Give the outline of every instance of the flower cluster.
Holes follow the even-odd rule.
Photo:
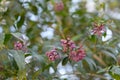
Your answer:
[[[67,40],[61,39],[61,45],[63,48],[63,52],[71,51],[76,47],[75,43],[71,40],[70,39],[70,38],[65,39]]]
[[[46,54],[50,61],[55,61],[55,60],[60,58],[60,55],[57,53],[57,49],[55,47],[53,50],[46,52]]]
[[[79,48],[75,51],[75,50],[70,52],[69,54],[69,58],[74,61],[77,62],[83,59],[86,55],[84,49],[81,47]]]
[[[64,9],[64,5],[62,1],[60,2],[55,3],[54,7],[55,11],[62,11]]]
[[[105,32],[105,28],[103,24],[99,25],[95,24],[93,29],[92,32],[94,35],[102,36],[100,35]]]
[[[67,53],[69,59],[74,61],[77,62],[83,59],[86,55],[84,50],[82,46],[78,48],[76,47],[75,43],[71,40],[69,39],[71,38],[66,38],[68,39],[61,39],[61,44],[63,53]],[[46,54],[50,61],[55,61],[55,60],[60,58],[60,56],[57,52],[57,49],[56,48],[48,52],[46,52]]]
[[[18,41],[14,43],[14,49],[17,50],[21,50],[25,52],[27,52],[27,50],[25,46],[22,42]]]

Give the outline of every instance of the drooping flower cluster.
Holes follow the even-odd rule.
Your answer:
[[[93,30],[92,29],[92,34],[100,36],[103,35],[101,34],[105,32],[105,28],[103,24],[99,25],[95,24]]]
[[[78,48],[77,47],[73,41],[69,38],[65,39],[61,39],[62,53],[66,53],[69,59],[74,61],[77,62],[83,59],[86,55],[86,54],[82,46]],[[46,54],[50,61],[55,61],[55,60],[60,58],[60,55],[58,53],[56,48],[53,49],[53,50],[46,52]]]
[[[21,50],[25,52],[27,52],[27,49],[23,43],[19,41],[18,41],[14,43],[14,49],[17,50]]]
[[[46,52],[46,54],[50,61],[55,61],[55,60],[60,58],[60,55],[57,53],[57,49],[55,47],[53,50]]]
[[[69,54],[69,58],[74,61],[77,62],[83,59],[86,55],[84,49],[81,47],[76,50],[70,52]]]
[[[54,6],[55,11],[62,11],[64,9],[64,5],[62,1],[60,2],[56,2]]]
[[[65,39],[61,39],[61,45],[63,48],[63,52],[71,51],[76,47],[75,43],[71,40],[69,39],[71,38],[67,38],[65,41]]]
[[[61,45],[63,48],[63,52],[68,52],[68,55],[69,59],[73,60],[73,61],[77,62],[83,59],[86,55],[84,49],[83,50],[82,46],[78,48],[77,47],[73,41],[71,40],[70,39],[70,38],[65,39],[67,40],[63,39],[61,41]]]

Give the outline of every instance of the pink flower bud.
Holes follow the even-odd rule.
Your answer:
[[[22,50],[23,46],[24,46],[22,42],[18,41],[14,43],[14,49],[17,50]]]
[[[54,7],[55,11],[62,11],[64,9],[64,5],[62,1],[60,2],[55,3]]]
[[[101,26],[95,25],[94,26],[94,27],[92,31],[93,34],[96,35],[101,36],[101,34],[105,32],[105,28],[103,24],[99,25]]]
[[[14,43],[14,49],[17,50],[22,50],[23,52],[27,52],[27,48],[22,42],[18,41]]]
[[[56,49],[54,49],[48,52],[46,52],[46,56],[48,57],[50,61],[55,61],[55,60],[60,58],[60,56],[57,52]]]
[[[67,40],[62,39],[61,41],[61,45],[63,48],[63,52],[71,51],[72,50],[76,47],[75,43],[71,40],[70,39],[70,38],[65,39]]]

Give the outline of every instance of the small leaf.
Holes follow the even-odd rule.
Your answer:
[[[116,61],[117,61],[117,60],[116,56],[112,53],[108,51],[103,50],[102,52],[111,57]]]
[[[25,54],[25,58],[29,56],[31,56],[31,54],[27,53],[29,54]]]
[[[19,68],[19,70],[24,70],[25,68],[25,58],[23,53],[21,52],[23,51],[10,50],[9,53],[11,53],[13,56]]]
[[[105,38],[107,34],[106,33],[105,31],[103,34],[103,35]]]
[[[113,66],[111,70],[110,69],[111,72],[120,76],[120,67],[118,66]]]
[[[48,68],[52,66],[52,62],[51,64],[49,64],[42,68],[42,72],[43,72],[47,69],[50,69]]]
[[[17,72],[18,78],[20,80],[27,80],[26,77],[25,63],[25,59],[24,55],[22,51],[10,50],[9,53],[11,53],[13,56],[15,60],[15,62],[16,62],[19,69],[18,74]]]
[[[23,25],[25,17],[23,16],[21,16],[19,21],[17,23],[17,27],[19,28]]]
[[[90,38],[91,41],[94,42],[96,41],[96,36],[95,35],[91,35]]]
[[[107,71],[106,67],[105,69],[101,69],[98,71],[96,72],[98,73],[102,73]]]
[[[65,57],[62,62],[62,64],[63,66],[67,64],[68,60],[69,60],[68,57]]]
[[[72,38],[73,41],[75,41],[79,40],[82,35],[80,34],[77,35],[73,37]]]
[[[95,70],[93,69],[96,68],[96,64],[91,58],[85,57],[85,59],[84,59],[88,64],[91,70]]]
[[[16,33],[11,33],[13,36],[22,41],[25,43],[28,41],[28,37],[24,34],[18,32]]]
[[[5,34],[4,44],[8,44],[7,43],[10,39],[12,36],[11,34]]]

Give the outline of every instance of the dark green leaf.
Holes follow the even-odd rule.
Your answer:
[[[63,67],[65,65],[66,65],[69,59],[68,57],[65,57],[62,62]]]
[[[4,44],[8,44],[6,43],[11,39],[12,35],[10,34],[5,34]]]
[[[91,41],[94,42],[95,42],[97,38],[96,37],[95,35],[91,35],[90,38]]]
[[[42,68],[42,72],[44,72],[47,68],[48,70],[50,66],[51,68],[52,63],[49,64]]]
[[[105,31],[103,34],[103,35],[105,38],[107,34],[106,33]]]
[[[29,54],[25,54],[25,58],[29,56],[31,56],[31,54],[27,53]]]
[[[17,23],[17,27],[19,28],[23,25],[25,18],[25,16],[21,16],[19,21]]]

